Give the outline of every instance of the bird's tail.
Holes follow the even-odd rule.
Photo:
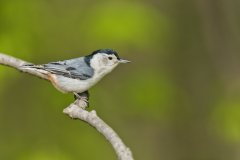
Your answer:
[[[43,74],[48,74],[49,72],[45,70],[44,71],[44,66],[42,65],[26,64],[19,67],[22,71],[32,70],[33,71],[39,72]]]

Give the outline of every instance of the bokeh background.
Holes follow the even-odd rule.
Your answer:
[[[39,64],[82,56],[90,53],[94,50],[102,48],[112,48],[118,51],[121,57],[131,60],[131,64],[121,65],[112,73],[90,90],[91,97],[89,110],[95,109],[102,118],[117,131],[127,145],[131,148],[136,160],[240,160],[240,24],[239,13],[240,1],[234,0],[149,0],[129,1],[37,0],[0,0],[0,51],[25,60]],[[73,101],[73,96],[69,94],[61,94],[48,82],[4,66],[0,66],[0,160],[72,160],[76,159],[93,160],[109,160],[116,159],[115,153],[104,137],[84,122],[73,120],[62,114],[62,110]]]

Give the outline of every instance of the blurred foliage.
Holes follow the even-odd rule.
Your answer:
[[[240,40],[239,2],[232,0],[227,1],[187,0],[158,1],[154,0],[130,1],[117,1],[41,0],[10,0],[0,0],[0,52],[9,54],[37,64],[83,56],[99,48],[112,48],[118,51],[121,56],[132,61],[132,63],[120,66],[98,84],[90,90],[90,110],[95,109],[102,118],[117,131],[127,145],[131,148],[136,159],[197,160],[223,160],[227,159],[236,160],[240,159],[239,155],[240,135],[240,104],[239,97],[240,85],[239,67],[240,52],[239,44]],[[61,94],[47,82],[4,66],[0,66],[0,159],[7,160],[61,160],[84,159],[94,160],[103,159],[116,159],[113,149],[103,137],[87,124],[70,119],[62,114],[62,109],[73,101],[73,96],[69,94]]]
[[[90,42],[94,39],[93,43],[85,45],[95,45],[104,43],[117,48],[122,47],[129,47],[133,48],[138,47],[139,50],[145,49],[149,49],[149,47],[153,47],[157,44],[161,44],[160,43],[165,40],[160,41],[160,39],[165,39],[164,35],[168,32],[168,23],[165,17],[160,14],[155,8],[140,3],[126,2],[109,2],[95,6],[87,12],[87,16],[84,20],[84,26],[83,30],[84,32],[83,36],[86,40],[86,42]],[[152,41],[157,39],[159,41]],[[121,46],[125,44],[127,46]]]
[[[126,86],[128,89],[128,94],[132,96],[127,97],[127,101],[131,106],[133,106],[128,109],[134,113],[136,109],[138,112],[135,113],[140,113],[145,116],[148,116],[152,118],[165,118],[169,116],[167,112],[170,112],[172,103],[171,103],[174,98],[176,90],[176,88],[174,88],[174,84],[172,84],[170,79],[167,79],[167,76],[163,73],[159,74],[159,75],[154,73],[158,73],[152,69],[143,69],[140,76],[138,73],[131,75],[128,79],[128,81],[130,81]],[[146,111],[146,105],[148,109]],[[136,89],[138,89],[137,93]]]
[[[240,108],[239,94],[237,98],[236,96],[236,99],[232,99],[224,101],[219,104],[214,111],[213,120],[215,120],[215,122],[216,130],[221,133],[226,139],[233,142],[238,143],[240,142],[240,124],[239,126],[240,120],[240,111],[239,106]]]

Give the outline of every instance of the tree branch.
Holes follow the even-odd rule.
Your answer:
[[[77,100],[62,111],[70,117],[84,121],[92,126],[97,129],[97,131],[101,133],[110,143],[115,151],[117,155],[119,160],[133,160],[132,154],[129,148],[125,146],[125,145],[115,131],[102,120],[102,119],[97,116],[96,111],[90,111],[90,112],[85,110],[86,105],[85,102],[80,99],[81,100]],[[33,70],[25,70],[20,67],[21,66],[25,64],[30,64],[30,63],[5,54],[0,54],[0,64],[8,66],[16,69],[23,72],[48,80],[47,76],[45,74],[37,72]]]

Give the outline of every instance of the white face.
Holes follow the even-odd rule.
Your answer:
[[[112,54],[112,55],[107,54],[103,53],[97,53],[99,54],[95,54],[92,58],[90,62],[92,68],[93,67],[97,73],[98,74],[106,74],[112,71],[119,63],[119,61],[116,56]]]

